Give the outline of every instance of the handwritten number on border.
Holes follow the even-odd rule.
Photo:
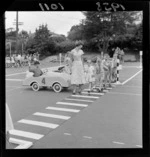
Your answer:
[[[97,2],[96,4],[97,6],[97,10],[99,11],[103,11],[101,10],[106,11],[112,11],[112,9],[115,13],[117,10],[117,9],[122,8],[120,9],[125,10],[125,8],[122,4],[114,3],[109,3],[107,2],[103,3]],[[102,9],[104,6],[104,10]],[[109,6],[110,4],[110,8]]]
[[[39,3],[40,9],[43,11],[45,11],[45,8],[47,12],[48,11],[51,9],[52,10],[58,10],[60,8],[58,8],[60,5],[61,10],[64,10],[64,8],[62,4],[61,3],[55,4],[54,3],[49,6],[51,7],[47,6],[49,5],[45,3],[43,4],[44,3]]]

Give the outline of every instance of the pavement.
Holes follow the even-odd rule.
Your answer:
[[[52,89],[43,89],[37,92],[35,92],[30,88],[22,86],[22,81],[25,77],[25,72],[27,68],[22,69],[18,68],[6,69],[6,101],[9,107],[15,130],[10,132],[11,141],[19,140],[26,145],[26,148],[32,149],[43,148],[142,148],[142,75],[142,69],[139,68],[139,63],[125,63],[120,73],[119,81],[123,84],[121,85],[116,85],[111,89],[107,89],[107,91],[100,93],[95,92],[90,94],[91,95],[86,94],[87,85],[84,86],[84,93],[81,95],[72,96],[72,87],[59,93],[55,93]],[[12,148],[16,148],[16,144],[12,144]],[[27,147],[27,143],[30,143]],[[48,65],[43,67],[48,67]]]

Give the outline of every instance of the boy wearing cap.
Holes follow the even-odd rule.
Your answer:
[[[29,72],[33,72],[33,76],[36,77],[38,77],[42,75],[43,73],[41,69],[39,68],[39,64],[41,64],[37,61],[34,61],[34,66],[31,67],[31,64],[29,62]]]

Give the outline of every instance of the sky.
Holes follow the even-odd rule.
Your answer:
[[[44,25],[47,24],[50,31],[58,34],[62,34],[66,36],[67,36],[67,34],[73,25],[77,25],[82,21],[80,20],[85,19],[85,17],[81,12],[77,11],[68,11],[59,12],[61,11],[55,12],[34,12],[36,11],[28,12],[20,11],[19,14],[19,22],[23,22],[23,25],[20,25],[19,28],[19,32],[23,30],[27,31],[27,32],[31,31],[31,33],[34,33],[36,28],[39,28],[39,25],[44,24]],[[16,27],[13,23],[14,21],[15,23],[16,16],[16,12],[12,11],[14,12],[7,11],[5,14],[6,19],[6,23],[5,28],[14,28],[15,31]]]

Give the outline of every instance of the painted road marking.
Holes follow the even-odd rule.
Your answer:
[[[45,108],[51,110],[64,111],[77,113],[81,111],[80,110],[72,109],[65,108],[51,107],[50,107]]]
[[[83,104],[72,103],[64,102],[57,102],[56,104],[66,105],[77,106],[83,107],[87,107],[89,105]]]
[[[142,148],[142,145],[135,145],[138,147]]]
[[[142,96],[142,94],[129,93],[125,93],[115,92],[109,92],[109,94],[118,94],[125,95],[129,95],[134,96],[132,95],[138,96]]]
[[[131,86],[125,85],[120,87],[127,88],[142,88],[142,86]]]
[[[142,71],[142,69],[139,71],[131,77],[122,83],[123,86],[125,84],[136,76]]]
[[[89,102],[93,102],[95,101],[89,100],[76,99],[65,98],[65,100],[69,100],[78,101]]]
[[[72,135],[69,133],[64,133],[64,135]]]
[[[109,90],[105,90],[104,88],[103,92],[107,92],[105,93],[109,92]]]
[[[78,97],[89,98],[93,98],[98,99],[99,97],[92,96],[82,95],[70,95],[73,97]]]
[[[87,136],[83,136],[83,138],[85,138],[92,139],[92,137]]]
[[[34,115],[38,116],[49,117],[54,118],[67,120],[71,118],[72,117],[59,115],[51,114],[49,114],[37,112],[32,115]]]
[[[36,139],[38,140],[39,139],[43,137],[44,135],[39,134],[35,133],[29,132],[18,130],[10,130],[9,132],[11,135],[15,135],[29,138]]]
[[[5,79],[8,81],[23,81],[23,79]]]
[[[6,78],[8,76],[12,76],[16,75],[25,74],[27,72],[20,72],[22,73],[17,73],[6,75]]]
[[[13,138],[10,138],[9,141],[11,143],[18,144],[20,145],[15,148],[16,149],[27,149],[33,145],[33,143],[29,141],[22,140]]]
[[[36,121],[23,119],[17,122],[28,124],[35,125],[37,125],[38,126],[50,128],[54,129],[58,127],[60,125],[56,124],[48,123]]]
[[[113,141],[113,143],[118,144],[123,144],[121,145],[125,144],[125,143]]]
[[[81,92],[84,94],[97,95],[104,95],[104,93],[99,93],[89,92],[91,93],[85,92]]]
[[[42,70],[43,70],[47,69],[51,71],[51,70],[56,70],[60,67],[62,66],[53,66],[55,67],[46,68],[42,68]],[[11,74],[6,75],[6,77],[9,76],[11,76],[23,74],[27,73],[27,71],[23,72]],[[55,69],[55,68],[56,68],[57,69]]]

